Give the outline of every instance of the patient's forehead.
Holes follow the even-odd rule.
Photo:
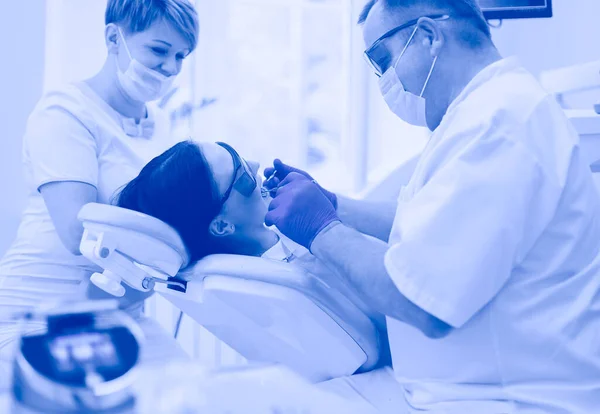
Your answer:
[[[233,175],[233,169],[234,169],[232,156],[226,149],[212,142],[201,142],[199,145],[204,156],[210,166],[214,178],[218,186],[220,195],[223,196],[231,183]]]

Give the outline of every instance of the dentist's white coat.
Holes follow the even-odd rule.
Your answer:
[[[396,378],[404,385],[407,402],[416,412],[449,413],[554,413],[587,414],[600,411],[600,201],[587,163],[581,153],[577,135],[557,103],[514,58],[499,61],[480,72],[453,103],[425,149],[410,183],[402,190],[385,260],[386,269],[400,291],[418,306],[456,328],[444,339],[429,339],[415,329],[388,317],[388,327]]]

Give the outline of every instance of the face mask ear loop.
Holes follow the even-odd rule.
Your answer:
[[[127,42],[126,42],[122,31],[121,30],[121,29],[118,25],[117,28],[122,39],[127,53],[130,59],[131,62],[133,59],[128,48]]]
[[[432,75],[432,73],[435,67],[438,57],[439,56],[435,56],[430,70],[425,82],[422,90],[419,96],[422,97],[430,79]]]
[[[412,40],[415,36],[418,29],[418,26],[416,26],[412,33],[403,49],[392,67],[393,67],[395,71],[397,65],[399,61],[402,57],[406,51],[410,44]]]

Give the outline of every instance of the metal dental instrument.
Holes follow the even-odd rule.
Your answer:
[[[264,184],[271,180],[273,178],[274,178],[277,172],[277,170],[274,170],[272,174],[263,182],[263,186],[261,186],[261,196],[264,198],[270,195],[271,191],[273,191],[277,189],[277,187],[271,188],[273,189],[268,189],[268,188],[264,186]]]

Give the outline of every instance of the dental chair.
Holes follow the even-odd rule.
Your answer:
[[[222,254],[209,256],[190,267],[186,249],[176,231],[158,219],[136,212],[114,206],[91,203],[83,207],[78,216],[84,227],[80,249],[83,255],[103,270],[91,276],[92,283],[117,297],[124,294],[123,282],[140,291],[156,291],[198,323],[250,361],[283,364],[314,383],[373,369],[379,358],[379,334],[373,322],[351,300],[315,277],[292,264],[255,257]]]

